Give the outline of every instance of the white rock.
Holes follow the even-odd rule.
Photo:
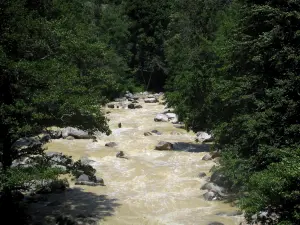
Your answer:
[[[159,101],[155,98],[145,98],[144,101],[146,103],[156,103]]]
[[[155,118],[154,119],[155,122],[168,122],[169,121],[168,117],[164,114],[157,114]]]
[[[201,132],[197,132],[196,135],[199,141],[200,140],[202,139],[203,140],[209,139],[213,136],[208,134],[209,133],[203,132],[199,131]]]
[[[71,136],[75,138],[82,139],[88,139],[92,137],[88,134],[88,132],[75,128],[71,127],[67,127],[62,130],[62,137],[65,138],[69,136]]]
[[[165,115],[170,119],[178,118],[176,117],[178,116],[174,113],[166,113]]]

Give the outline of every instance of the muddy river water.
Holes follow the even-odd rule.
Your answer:
[[[49,151],[56,151],[71,155],[76,159],[86,156],[95,161],[93,165],[97,170],[97,175],[103,178],[106,186],[88,187],[70,185],[78,188],[63,194],[57,195],[56,198],[63,201],[56,204],[55,209],[61,213],[77,215],[81,213],[94,215],[100,224],[113,225],[206,225],[212,222],[220,222],[226,225],[238,225],[242,220],[242,216],[225,216],[221,214],[238,210],[227,203],[216,201],[205,201],[202,196],[206,192],[199,188],[207,182],[207,178],[198,178],[199,172],[206,172],[209,176],[209,171],[214,164],[214,161],[203,161],[202,157],[207,153],[192,151],[186,143],[195,143],[195,134],[181,129],[175,128],[171,122],[154,122],[155,115],[166,110],[163,105],[156,103],[144,103],[140,101],[143,108],[139,109],[108,109],[111,113],[107,114],[112,132],[111,136],[97,135],[98,143],[91,140],[54,140],[47,145]],[[158,151],[153,149],[159,141],[167,141],[182,144],[183,151]],[[162,135],[144,136],[144,132],[155,130],[161,131]],[[128,159],[117,158],[116,153],[123,150]],[[105,147],[106,142],[117,142],[117,146],[113,148]],[[42,204],[37,212],[44,210]],[[123,124],[121,128],[117,127],[119,123]],[[170,134],[175,130],[178,134]]]

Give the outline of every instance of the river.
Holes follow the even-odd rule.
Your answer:
[[[111,136],[97,135],[98,143],[91,140],[54,140],[47,144],[48,151],[57,151],[71,155],[76,159],[86,156],[95,161],[93,165],[97,170],[97,174],[104,179],[105,186],[90,187],[86,186],[74,186],[72,182],[70,186],[78,188],[56,196],[56,199],[63,199],[63,203],[59,203],[54,208],[61,213],[70,214],[79,213],[90,214],[97,218],[99,224],[110,225],[206,225],[213,221],[220,222],[226,225],[238,225],[242,220],[242,216],[224,216],[217,214],[237,211],[230,204],[218,201],[205,201],[202,196],[206,192],[199,188],[207,182],[207,177],[202,178],[198,177],[199,172],[206,172],[209,176],[209,171],[214,164],[214,161],[203,161],[202,157],[207,153],[203,152],[195,152],[186,146],[180,151],[158,151],[153,149],[159,141],[165,141],[181,143],[195,143],[195,133],[175,128],[172,123],[164,122],[154,122],[155,115],[166,110],[163,105],[156,103],[144,103],[140,101],[143,108],[139,109],[104,109],[112,113],[107,114],[112,132]],[[161,131],[162,135],[144,136],[144,132],[155,130]],[[129,159],[116,158],[116,153],[122,150]],[[105,147],[106,142],[115,142],[119,145],[113,148]],[[37,212],[43,211],[42,205]],[[119,123],[123,124],[121,128],[117,127]],[[179,134],[171,134],[172,130]]]

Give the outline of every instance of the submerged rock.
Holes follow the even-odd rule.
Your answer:
[[[153,133],[157,135],[162,135],[162,133],[157,130],[152,130],[151,133]]]
[[[105,146],[108,147],[116,147],[117,145],[117,143],[115,142],[108,142],[110,143],[106,143]]]
[[[205,172],[200,172],[198,175],[198,177],[202,178],[206,176],[207,176]]]
[[[161,141],[155,146],[155,150],[173,150],[173,144],[169,142]]]
[[[69,140],[73,140],[76,139],[72,136],[68,136],[64,139]]]

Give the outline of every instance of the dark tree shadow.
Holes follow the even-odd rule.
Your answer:
[[[210,145],[208,144],[200,144],[190,143],[180,142],[177,142],[173,143],[173,150],[176,151],[195,152],[193,153],[205,152],[209,152],[210,150]]]
[[[120,206],[117,199],[112,199],[105,195],[98,195],[94,193],[84,191],[80,188],[76,187],[60,193],[56,193],[39,195],[38,201],[34,203],[30,203],[28,206],[28,212],[31,217],[31,224],[73,224],[98,224],[99,221],[104,218],[113,215],[116,207]],[[67,218],[75,223],[69,223],[65,222],[57,223],[58,218],[62,219]]]

